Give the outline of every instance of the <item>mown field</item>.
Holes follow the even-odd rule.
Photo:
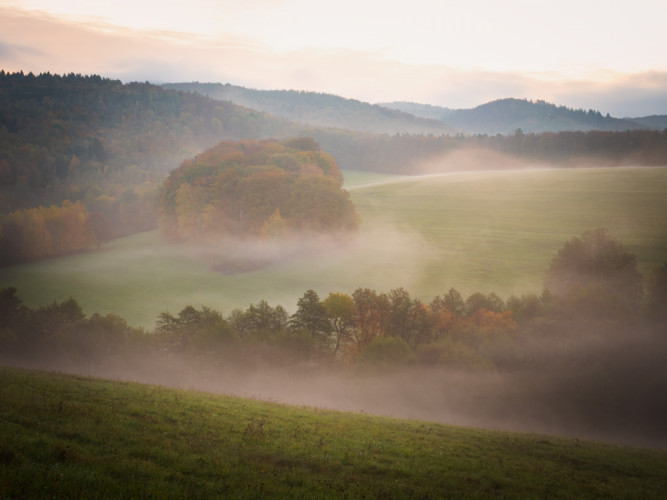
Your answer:
[[[637,258],[643,274],[667,260],[667,168],[604,168],[594,169],[500,171],[456,173],[426,177],[401,177],[359,172],[345,172],[347,186],[363,222],[359,238],[338,248],[325,241],[315,244],[316,251],[248,273],[229,275],[212,272],[208,261],[196,257],[186,246],[167,244],[156,231],[116,240],[97,251],[9,268],[0,269],[0,287],[15,286],[26,304],[34,306],[75,297],[87,313],[117,313],[134,326],[152,327],[160,311],[178,312],[187,304],[212,306],[225,314],[263,299],[294,311],[297,299],[308,289],[315,289],[323,299],[331,291],[351,293],[359,286],[384,291],[403,286],[414,296],[427,301],[455,286],[464,296],[474,292],[495,292],[505,298],[514,293],[541,292],[544,274],[559,248],[572,237],[599,226],[607,227]],[[226,248],[206,249],[224,255]]]
[[[667,487],[667,455],[664,451],[611,445],[537,435],[472,429],[422,422],[288,406],[243,399],[143,385],[0,367],[0,490],[3,498],[470,498],[479,497],[539,498],[663,498]]]

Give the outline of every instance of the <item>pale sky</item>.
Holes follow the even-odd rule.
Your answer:
[[[259,89],[296,89],[332,93],[369,102],[404,100],[457,108],[470,107],[502,97],[541,99],[575,108],[591,108],[617,116],[667,114],[667,6],[666,0],[603,1],[599,0],[415,0],[398,2],[389,0],[187,0],[0,0],[0,67],[6,71],[98,74],[127,81],[177,82],[190,81],[231,83]]]

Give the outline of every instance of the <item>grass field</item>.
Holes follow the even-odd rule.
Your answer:
[[[280,405],[238,398],[0,367],[0,490],[3,498],[446,498],[663,498],[667,487],[667,454],[663,451],[602,444],[537,435],[469,429],[438,424]]]
[[[428,301],[454,287],[464,294],[494,291],[506,299],[511,293],[541,292],[544,273],[559,248],[570,238],[598,226],[606,226],[636,256],[642,273],[667,261],[667,168],[605,168],[591,169],[473,172],[424,177],[405,177],[359,172],[345,172],[347,186],[363,220],[359,238],[343,247],[321,249],[316,254],[244,274],[227,275],[211,272],[208,263],[193,258],[183,245],[167,245],[156,231],[116,240],[98,251],[19,266],[0,269],[0,287],[15,286],[26,303],[33,306],[75,297],[87,313],[117,313],[134,326],[152,327],[160,311],[178,312],[187,304],[212,306],[226,314],[236,307],[244,308],[262,299],[294,311],[297,299],[312,287],[324,298],[331,291],[351,293],[359,286],[384,291],[404,286],[412,295]]]

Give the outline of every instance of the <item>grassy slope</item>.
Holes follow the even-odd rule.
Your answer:
[[[465,295],[477,291],[494,291],[505,297],[512,293],[540,292],[543,276],[554,255],[566,240],[596,226],[607,226],[638,258],[640,269],[644,274],[667,259],[667,169],[603,169],[466,173],[424,178],[410,178],[346,171],[346,184],[364,222],[359,240],[345,248],[248,273],[229,276],[209,272],[207,264],[190,258],[182,246],[166,245],[155,231],[118,240],[94,252],[0,270],[0,287],[17,286],[20,295],[30,306],[75,297],[87,312],[118,313],[134,325],[152,327],[159,312],[177,312],[187,304],[212,306],[226,314],[236,307],[245,308],[261,299],[293,309],[298,298],[311,287],[323,297],[331,291],[350,293],[359,286],[385,291],[401,286],[426,301],[454,286]]]
[[[607,445],[535,435],[468,429],[436,424],[286,406],[241,399],[148,386],[0,368],[0,490],[5,498],[183,498],[262,497],[441,498],[446,497],[661,498],[667,488],[667,454],[663,451]]]

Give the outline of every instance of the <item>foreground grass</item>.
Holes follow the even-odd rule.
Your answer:
[[[416,297],[427,301],[455,286],[465,297],[474,292],[495,292],[502,296],[541,291],[544,274],[562,243],[586,230],[601,226],[607,227],[637,257],[640,270],[645,273],[667,261],[667,168],[617,168],[526,171],[467,172],[433,177],[405,177],[346,171],[346,183],[363,221],[358,240],[337,250],[327,247],[312,255],[305,255],[292,262],[282,262],[254,272],[227,276],[210,271],[210,265],[193,257],[183,245],[167,244],[156,231],[117,240],[97,251],[0,270],[0,287],[15,286],[28,306],[36,306],[75,297],[87,313],[117,313],[134,326],[153,327],[159,312],[177,312],[187,305],[214,307],[225,314],[263,299],[293,311],[299,298],[307,289],[315,289],[323,298],[330,292],[352,293],[358,287],[387,291],[402,286]]]
[[[0,368],[0,490],[3,498],[216,498],[231,497],[348,498],[539,497],[562,498],[661,498],[667,490],[667,452],[607,445],[541,436],[467,429],[435,424],[303,408],[134,384]]]

